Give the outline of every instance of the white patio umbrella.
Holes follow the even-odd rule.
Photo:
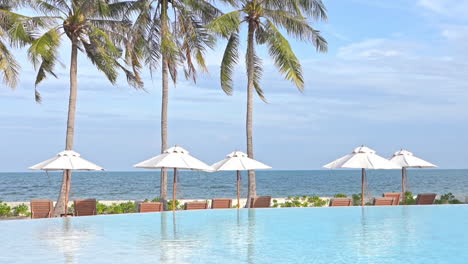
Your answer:
[[[60,170],[64,170],[66,175],[65,205],[65,209],[64,214],[68,213],[67,212],[69,191],[71,182],[71,170],[96,171],[103,171],[103,168],[89,161],[82,158],[79,153],[72,150],[66,150],[59,153],[54,157],[45,161],[39,163],[30,167],[29,169],[34,170],[55,171]]]
[[[402,197],[406,191],[407,180],[407,176],[406,169],[409,168],[436,168],[437,166],[433,164],[414,156],[412,152],[402,149],[399,151],[394,153],[390,161],[397,165],[401,166],[402,168]]]
[[[208,165],[190,155],[188,151],[181,147],[176,145],[176,146],[167,149],[161,154],[157,156],[134,165],[134,167],[138,168],[153,169],[174,169],[173,182],[173,194],[172,207],[175,211],[175,204],[177,185],[177,181],[176,181],[178,169],[197,170],[208,171],[213,171],[213,169]]]
[[[366,175],[366,169],[397,169],[402,168],[395,164],[384,158],[377,155],[375,151],[365,146],[362,146],[357,148],[351,153],[330,163],[323,166],[325,168],[335,169],[336,168],[361,168],[362,172],[361,193],[361,205],[364,206]]]
[[[215,171],[237,171],[237,208],[239,208],[240,202],[240,189],[241,175],[241,171],[251,170],[266,169],[271,169],[271,167],[248,157],[248,155],[239,151],[235,151],[226,156],[226,158],[216,163],[211,166]]]

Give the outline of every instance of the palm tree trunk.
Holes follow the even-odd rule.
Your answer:
[[[167,141],[168,107],[168,91],[169,93],[168,84],[168,63],[166,55],[163,51],[162,53],[162,93],[161,116],[161,153],[167,149],[168,145]],[[163,204],[164,210],[167,210],[167,170],[162,168],[161,172],[160,187],[160,199]],[[161,36],[165,36],[168,30],[167,25],[167,14],[168,4],[167,0],[162,1],[161,18],[162,23],[161,32]]]
[[[365,204],[365,192],[366,176],[366,172],[364,168],[362,169],[361,170],[362,174],[361,191],[361,206],[364,206]]]
[[[71,53],[70,74],[70,93],[69,98],[68,117],[67,121],[66,142],[66,150],[72,150],[73,148],[74,135],[75,123],[76,111],[77,89],[77,64],[78,48],[77,44],[78,42],[76,37],[72,35],[72,49]],[[68,196],[71,184],[71,170],[64,170],[60,193],[54,210],[54,216],[58,217],[62,214],[67,214]]]
[[[254,45],[254,36],[255,26],[253,22],[249,22],[248,37],[247,58],[247,73],[248,77],[247,96],[247,102],[246,125],[247,147],[247,153],[249,158],[254,158],[253,147],[253,108],[254,78],[254,58],[255,54]],[[251,170],[248,173],[248,192],[247,203],[246,207],[250,208],[250,200],[256,196],[256,184],[255,171]]]

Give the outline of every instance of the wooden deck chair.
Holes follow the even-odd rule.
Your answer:
[[[271,201],[272,197],[270,196],[260,196],[258,197],[252,198],[251,201],[250,208],[269,208],[271,204]]]
[[[75,216],[88,216],[95,215],[97,214],[96,205],[96,199],[85,199],[83,200],[75,200],[74,202]]]
[[[352,199],[350,198],[333,198],[332,200],[331,198],[330,205],[328,206],[332,207],[345,206],[352,206]]]
[[[434,193],[427,193],[425,194],[418,194],[417,198],[416,199],[416,205],[430,205],[434,204],[435,198],[436,198],[436,194]]]
[[[217,199],[212,199],[211,204],[211,208],[214,209],[228,209],[232,208],[232,200],[227,198],[215,198]]]
[[[144,203],[140,203],[139,206],[139,213],[155,212],[159,212],[163,211],[163,204],[159,202],[146,202]]]
[[[394,205],[394,202],[395,198],[391,197],[379,197],[374,199],[374,205],[377,206],[390,206]]]
[[[31,219],[46,218],[51,218],[53,215],[54,210],[53,205],[53,201],[51,200],[32,200],[30,201]]]
[[[399,205],[401,196],[401,193],[385,193],[384,192],[383,197],[389,197],[394,198],[394,204],[392,205]]]
[[[195,210],[208,209],[208,203],[206,202],[186,202],[185,205],[185,210]]]

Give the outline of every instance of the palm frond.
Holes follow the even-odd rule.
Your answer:
[[[45,15],[50,16],[50,15],[57,16],[65,15],[66,16],[71,11],[66,2],[65,1],[55,0],[57,1],[49,0],[31,0],[30,5],[31,7]]]
[[[287,33],[303,41],[309,41],[316,47],[317,51],[322,52],[327,52],[327,42],[321,35],[319,31],[311,27],[308,22],[304,17],[291,15],[291,13],[283,10],[273,10],[265,9],[264,12],[265,17],[269,19],[273,23],[278,25],[285,29]],[[260,36],[261,34],[264,32],[260,32]]]
[[[258,96],[260,97],[260,99],[266,103],[267,103],[267,101],[264,95],[264,93],[260,85],[260,81],[262,77],[263,71],[262,62],[260,58],[255,54],[253,54],[253,67],[254,71],[253,79],[254,87]]]
[[[54,72],[54,68],[57,60],[58,49],[60,45],[60,34],[57,28],[53,28],[45,33],[41,36],[33,41],[28,51],[28,55],[33,64],[35,68],[38,68],[38,72],[36,78],[35,84],[36,88],[35,95],[37,103],[41,101],[40,93],[37,91],[37,87],[47,76],[47,74],[57,77]]]
[[[222,13],[222,12],[208,1],[204,0],[185,0],[180,2],[180,4],[176,4],[175,6],[177,10],[183,10],[183,9],[187,10],[199,19],[201,23],[206,24],[210,22],[215,18],[223,14]]]
[[[220,74],[221,86],[224,92],[229,95],[232,95],[233,87],[233,83],[232,76],[235,66],[238,62],[239,56],[239,50],[238,52],[239,44],[239,36],[237,32],[234,32],[229,38],[226,46],[220,68]]]
[[[88,39],[83,38],[85,37],[80,38],[82,44],[84,48],[85,52],[90,60],[100,71],[104,73],[109,81],[113,84],[115,84],[118,76],[117,70],[116,69],[118,66],[116,59],[120,57],[121,51],[115,46],[107,35],[103,31],[96,27],[90,25],[90,32],[88,35]]]
[[[292,81],[296,85],[298,89],[302,91],[304,87],[304,81],[302,73],[302,68],[300,63],[298,59],[294,53],[290,45],[288,40],[284,37],[278,29],[271,21],[267,20],[265,31],[268,36],[266,39],[266,43],[269,49],[269,54],[274,58],[275,64],[278,68],[280,72],[284,74],[286,79]]]
[[[326,21],[328,19],[327,14],[327,10],[325,6],[322,1],[323,0],[297,0],[298,4],[305,14],[312,16],[314,19]]]
[[[223,15],[213,20],[213,21],[206,25],[206,28],[210,31],[216,34],[226,38],[230,37],[233,33],[233,32],[237,31],[241,23],[240,17],[241,13],[241,12],[237,10]]]
[[[208,33],[203,24],[197,17],[196,14],[183,7],[178,10],[178,21],[179,21],[176,34],[180,36],[182,40],[179,48],[185,56],[185,70],[184,70],[186,78],[192,78],[195,83],[197,72],[193,61],[196,61],[198,67],[207,72],[208,70],[205,64],[204,53],[206,52],[206,48],[211,48],[214,46],[215,40],[213,36]]]
[[[4,43],[0,41],[0,70],[2,77],[4,83],[8,86],[14,89],[17,85],[19,72],[20,67]]]

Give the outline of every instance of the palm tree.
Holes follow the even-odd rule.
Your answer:
[[[20,67],[9,49],[11,47],[22,47],[30,43],[33,39],[32,32],[31,30],[42,26],[44,21],[39,17],[30,17],[19,14],[12,11],[13,9],[18,7],[21,3],[20,1],[4,0],[0,0],[0,75],[2,76],[3,82],[7,87],[15,88],[17,85]]]
[[[239,61],[239,47],[241,26],[246,23],[247,29],[247,49],[246,53],[247,87],[247,108],[246,121],[247,153],[250,158],[254,158],[253,143],[253,95],[255,90],[260,98],[265,101],[264,93],[260,86],[260,81],[262,74],[262,68],[261,59],[256,55],[255,46],[265,44],[279,71],[301,91],[305,88],[301,65],[288,40],[283,34],[282,29],[288,34],[302,41],[311,42],[319,52],[327,52],[327,41],[310,24],[308,16],[315,20],[327,20],[326,10],[321,0],[239,0],[233,6],[236,10],[222,15],[209,24],[208,28],[216,34],[227,39],[227,43],[222,61],[220,72],[221,87],[227,95],[231,95],[233,88],[232,76],[235,64]],[[256,183],[254,171],[249,171],[247,206],[250,206],[250,199],[256,196]]]
[[[126,69],[119,60],[122,56],[122,49],[118,48],[125,43],[125,32],[131,25],[130,21],[124,19],[124,14],[128,7],[128,3],[108,0],[95,1],[85,0],[35,0],[28,3],[36,11],[43,14],[50,22],[46,30],[33,40],[28,52],[31,60],[37,69],[36,86],[36,100],[40,102],[41,98],[37,89],[37,85],[46,78],[49,74],[56,77],[54,70],[63,36],[66,35],[70,42],[71,48],[70,75],[69,74],[70,88],[66,137],[66,151],[73,148],[78,84],[77,75],[78,51],[85,53],[90,61],[102,72],[112,84],[116,83],[118,76],[118,69],[123,70],[126,75],[128,83],[137,88],[142,88],[143,84],[137,72]],[[64,173],[60,192],[55,209],[55,217],[66,212],[71,179],[71,173],[68,169]]]
[[[134,66],[141,67],[139,61],[143,58],[152,75],[160,66],[162,77],[161,131],[161,154],[168,146],[168,111],[169,77],[175,85],[178,78],[178,70],[182,68],[186,79],[192,79],[195,83],[197,74],[196,63],[202,71],[207,71],[204,56],[207,47],[211,48],[214,44],[214,39],[206,30],[204,26],[222,13],[210,3],[215,0],[139,0],[133,2],[133,10],[138,10],[134,25],[131,44],[127,47],[129,60],[136,62]],[[161,172],[160,193],[160,198],[167,209],[167,172],[164,168]]]

